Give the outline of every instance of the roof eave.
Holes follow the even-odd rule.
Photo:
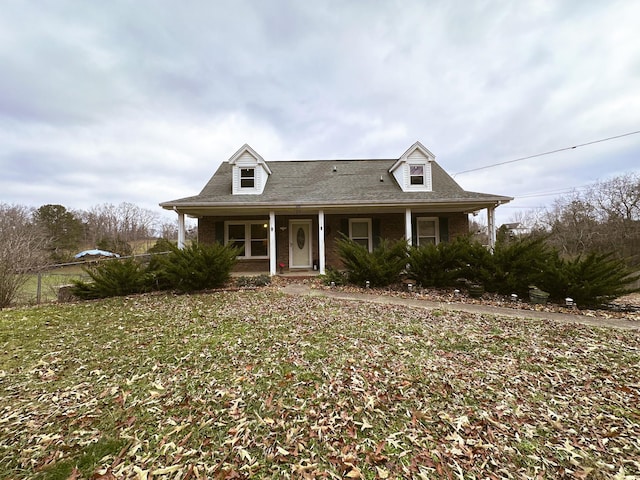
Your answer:
[[[295,209],[316,210],[328,209],[328,210],[353,207],[366,208],[429,208],[454,209],[458,211],[472,212],[486,208],[494,208],[510,202],[514,198],[510,197],[497,196],[480,199],[444,199],[425,202],[408,199],[404,201],[382,202],[378,201],[372,202],[363,202],[359,200],[332,202],[253,202],[249,203],[245,202],[240,204],[235,202],[212,202],[192,201],[184,202],[178,201],[161,203],[160,206],[166,210],[183,211],[187,213],[191,210],[203,210],[214,211],[229,210],[236,211],[262,209]]]

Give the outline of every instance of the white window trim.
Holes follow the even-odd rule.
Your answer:
[[[349,218],[349,238],[353,241],[352,228],[353,223],[368,223],[368,251],[371,252],[373,248],[372,227],[372,222],[371,218]]]
[[[261,194],[264,188],[263,180],[264,170],[261,165],[244,164],[242,165],[234,165],[233,168],[232,191],[233,195],[256,195]],[[242,186],[242,179],[243,181],[242,172],[244,170],[253,170],[253,177],[244,177],[245,181],[249,179],[253,180],[253,186]]]
[[[256,172],[257,168],[252,166],[239,166],[239,173],[240,177],[239,178],[240,186],[241,190],[252,190],[252,191],[256,189]],[[244,170],[253,170],[253,175],[249,177],[243,177],[242,172]],[[242,180],[250,180],[254,181],[252,186],[242,186]]]
[[[432,169],[430,162],[415,161],[413,162],[407,162],[405,166],[404,175],[405,175],[403,183],[404,185],[404,191],[432,191],[433,187]],[[411,184],[411,167],[415,166],[421,166],[423,170],[423,184]]]
[[[247,221],[225,221],[224,226],[224,239],[225,245],[229,244],[229,225],[244,225],[245,229],[245,236],[244,240],[245,244],[245,255],[240,255],[236,258],[243,259],[268,259],[269,245],[269,229],[268,231],[269,220],[251,220]],[[267,225],[266,231],[267,235],[265,239],[267,243],[267,255],[255,256],[251,255],[251,245],[252,241],[251,236],[251,225],[260,225],[262,226]]]
[[[435,245],[438,245],[440,243],[439,226],[439,217],[416,217],[416,234],[417,238],[416,241],[418,246],[420,246],[420,238],[423,237],[427,238],[432,238],[432,236],[422,235],[420,233],[420,221],[433,221],[435,226]]]
[[[423,163],[409,163],[409,186],[413,188],[418,188],[416,187],[424,188],[426,185],[426,165]],[[412,167],[422,167],[422,183],[414,184],[412,182],[412,177],[420,177],[420,175],[411,175],[411,171]]]

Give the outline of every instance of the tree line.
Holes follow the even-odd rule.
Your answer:
[[[60,204],[49,204],[34,208],[18,205],[0,204],[0,240],[2,244],[10,238],[16,241],[22,239],[21,243],[37,256],[40,263],[57,263],[72,260],[74,255],[84,249],[97,248],[124,255],[133,254],[137,241],[158,238],[177,239],[177,222],[163,221],[158,213],[124,201],[117,205],[107,203],[96,205],[86,210],[71,210]]]
[[[640,173],[627,173],[607,180],[603,180],[571,193],[557,198],[549,208],[522,213],[513,219],[526,227],[530,234],[545,237],[548,245],[556,249],[566,258],[573,258],[595,252],[604,253],[611,252],[631,266],[640,266]]]
[[[97,248],[125,256],[141,252],[136,248],[141,241],[161,238],[171,241],[177,240],[177,222],[163,221],[158,213],[126,202],[115,205],[107,203],[94,206],[87,210],[70,210],[60,204],[47,204],[36,208],[0,203],[0,308],[9,305],[30,274],[46,266],[75,260],[73,256],[82,250]],[[195,230],[191,230],[188,237],[195,236]]]

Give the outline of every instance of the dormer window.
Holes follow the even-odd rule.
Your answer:
[[[262,157],[249,146],[245,144],[242,148],[237,151],[228,161],[232,168],[232,195],[259,195],[263,193],[271,171]]]
[[[240,171],[241,174],[240,183],[241,188],[248,188],[253,189],[255,186],[255,168],[241,168]]]
[[[424,174],[424,165],[410,165],[410,185],[425,185]]]
[[[406,192],[428,192],[433,191],[432,164],[435,160],[435,156],[417,141],[413,146],[408,149],[394,164],[388,171],[393,174],[401,189]]]

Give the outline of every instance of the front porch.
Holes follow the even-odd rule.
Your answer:
[[[382,239],[395,240],[405,239],[412,245],[445,242],[468,233],[468,212],[442,206],[431,209],[419,208],[361,208],[355,211],[344,208],[327,210],[302,209],[273,211],[254,210],[250,213],[244,212],[198,216],[198,241],[205,243],[235,244],[242,251],[235,269],[236,276],[249,276],[255,274],[281,275],[291,277],[315,276],[326,273],[328,267],[341,268],[342,264],[335,247],[335,242],[344,235],[373,250]],[[495,232],[494,219],[494,205],[486,209],[490,220],[489,232]],[[494,241],[496,233],[490,234],[490,242]]]

